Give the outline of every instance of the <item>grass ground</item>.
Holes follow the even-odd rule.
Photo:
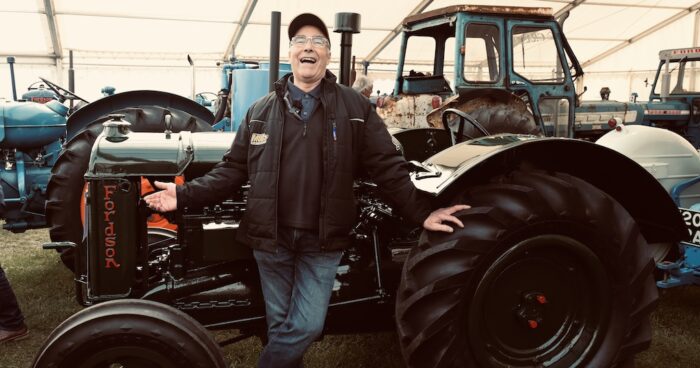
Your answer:
[[[48,232],[44,230],[34,230],[19,235],[0,230],[0,260],[17,295],[31,331],[27,339],[0,345],[0,368],[29,368],[33,358],[48,334],[63,320],[80,309],[73,297],[72,275],[62,265],[54,252],[41,250],[40,244],[48,241]],[[651,348],[637,357],[637,368],[650,368],[655,367],[678,368],[697,367],[700,363],[700,315],[700,287],[686,287],[669,290],[662,294],[659,307],[653,315],[652,321],[654,334]],[[394,368],[403,366],[394,333],[339,336],[329,336],[314,345],[307,355],[306,366],[321,368]],[[223,348],[230,367],[254,367],[261,347],[258,339],[253,338]],[[225,337],[227,333],[217,333],[219,341]]]

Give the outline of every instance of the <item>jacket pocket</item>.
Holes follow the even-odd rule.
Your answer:
[[[268,145],[269,135],[267,129],[267,122],[260,120],[252,119],[249,123],[250,135],[250,139],[248,147],[248,164],[249,172],[252,173],[257,172],[260,159]]]
[[[266,121],[256,119],[252,119],[248,122],[249,130],[252,133],[267,133],[267,125],[268,125]]]

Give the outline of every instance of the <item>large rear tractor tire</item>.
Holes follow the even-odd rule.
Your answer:
[[[174,308],[157,302],[142,300],[117,300],[103,303],[83,310],[73,315],[57,327],[49,336],[41,348],[33,363],[33,368],[71,368],[75,367],[92,368],[103,367],[222,368],[227,367],[219,347],[205,328],[190,316]]]
[[[92,122],[66,144],[52,170],[52,174],[47,187],[46,215],[51,226],[49,232],[52,242],[67,241],[80,244],[83,238],[83,225],[81,221],[81,205],[83,196],[84,180],[83,175],[87,171],[92,147],[97,137],[102,131],[102,123],[110,118],[106,115]],[[177,109],[157,106],[142,106],[120,109],[111,113],[125,115],[125,120],[131,123],[130,130],[136,132],[161,132],[165,130],[165,115],[171,114],[172,132],[187,131],[197,132],[206,131],[211,131],[211,126],[206,122],[186,112]],[[62,252],[61,258],[66,266],[73,270],[73,264],[72,249]]]
[[[654,267],[647,244],[635,222],[622,206],[609,196],[581,179],[560,173],[516,171],[495,179],[489,184],[466,190],[459,202],[473,206],[457,214],[465,226],[450,233],[425,232],[405,263],[397,296],[396,314],[401,350],[408,367],[620,367],[634,361],[634,354],[649,347],[651,335],[649,316],[655,306],[658,297],[652,274]]]
[[[491,134],[507,133],[535,135],[543,135],[542,129],[536,123],[534,117],[523,100],[510,94],[494,94],[485,93],[485,96],[475,95],[457,99],[446,103],[442,107],[431,112],[427,117],[429,125],[435,127],[443,127],[442,114],[446,109],[451,108],[467,113]],[[464,138],[459,137],[458,141],[480,137],[484,134],[470,124],[466,122],[463,133]],[[457,132],[460,118],[452,113],[448,118],[449,127],[453,132]]]
[[[502,104],[495,104],[491,105],[483,105],[468,113],[476,120],[491,134],[507,133],[537,135],[541,134],[540,128],[536,125],[532,114],[528,111],[512,105]],[[469,124],[464,127],[464,135],[476,138],[482,135],[476,128]]]

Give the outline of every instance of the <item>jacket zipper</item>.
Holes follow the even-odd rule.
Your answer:
[[[284,123],[285,117],[283,109],[284,104],[279,104],[280,108],[280,119],[278,119],[282,125],[281,130],[277,130],[281,133],[278,135],[279,141],[277,145],[277,166],[275,180],[276,180],[275,187],[275,196],[276,200],[275,203],[279,202],[279,182],[281,159],[281,155],[283,139],[284,131]],[[274,210],[275,212],[274,218],[275,224],[275,244],[277,244],[279,238],[278,234],[279,230],[278,225],[279,221],[278,216],[278,206],[276,205]],[[277,253],[277,245],[275,248],[275,253]]]
[[[325,231],[325,209],[327,201],[327,181],[330,174],[330,157],[329,159],[330,154],[328,144],[328,138],[329,134],[328,129],[328,124],[323,124],[323,147],[324,169],[322,181],[322,193],[320,213],[319,235],[320,243],[320,249],[324,251],[327,239]],[[327,94],[322,91],[322,100],[324,111],[324,122],[329,120],[328,112],[329,106],[327,99]],[[325,84],[323,88],[329,88]],[[334,132],[334,139],[335,137],[335,129]],[[333,124],[335,125],[334,119]]]

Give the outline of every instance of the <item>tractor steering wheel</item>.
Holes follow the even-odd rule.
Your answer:
[[[464,139],[465,136],[470,139],[475,138],[464,134],[465,120],[471,124],[485,136],[491,135],[478,121],[468,114],[460,110],[452,108],[444,110],[441,115],[443,127],[454,139],[454,144],[461,143]],[[452,132],[448,123],[448,115],[453,114],[459,116],[460,120],[456,136]]]
[[[45,83],[52,91],[56,93],[61,103],[67,99],[74,100],[79,100],[84,102],[89,103],[88,101],[78,96],[72,92],[67,90],[64,88],[59,86],[52,82],[51,82],[44,78],[40,77],[39,79]]]

